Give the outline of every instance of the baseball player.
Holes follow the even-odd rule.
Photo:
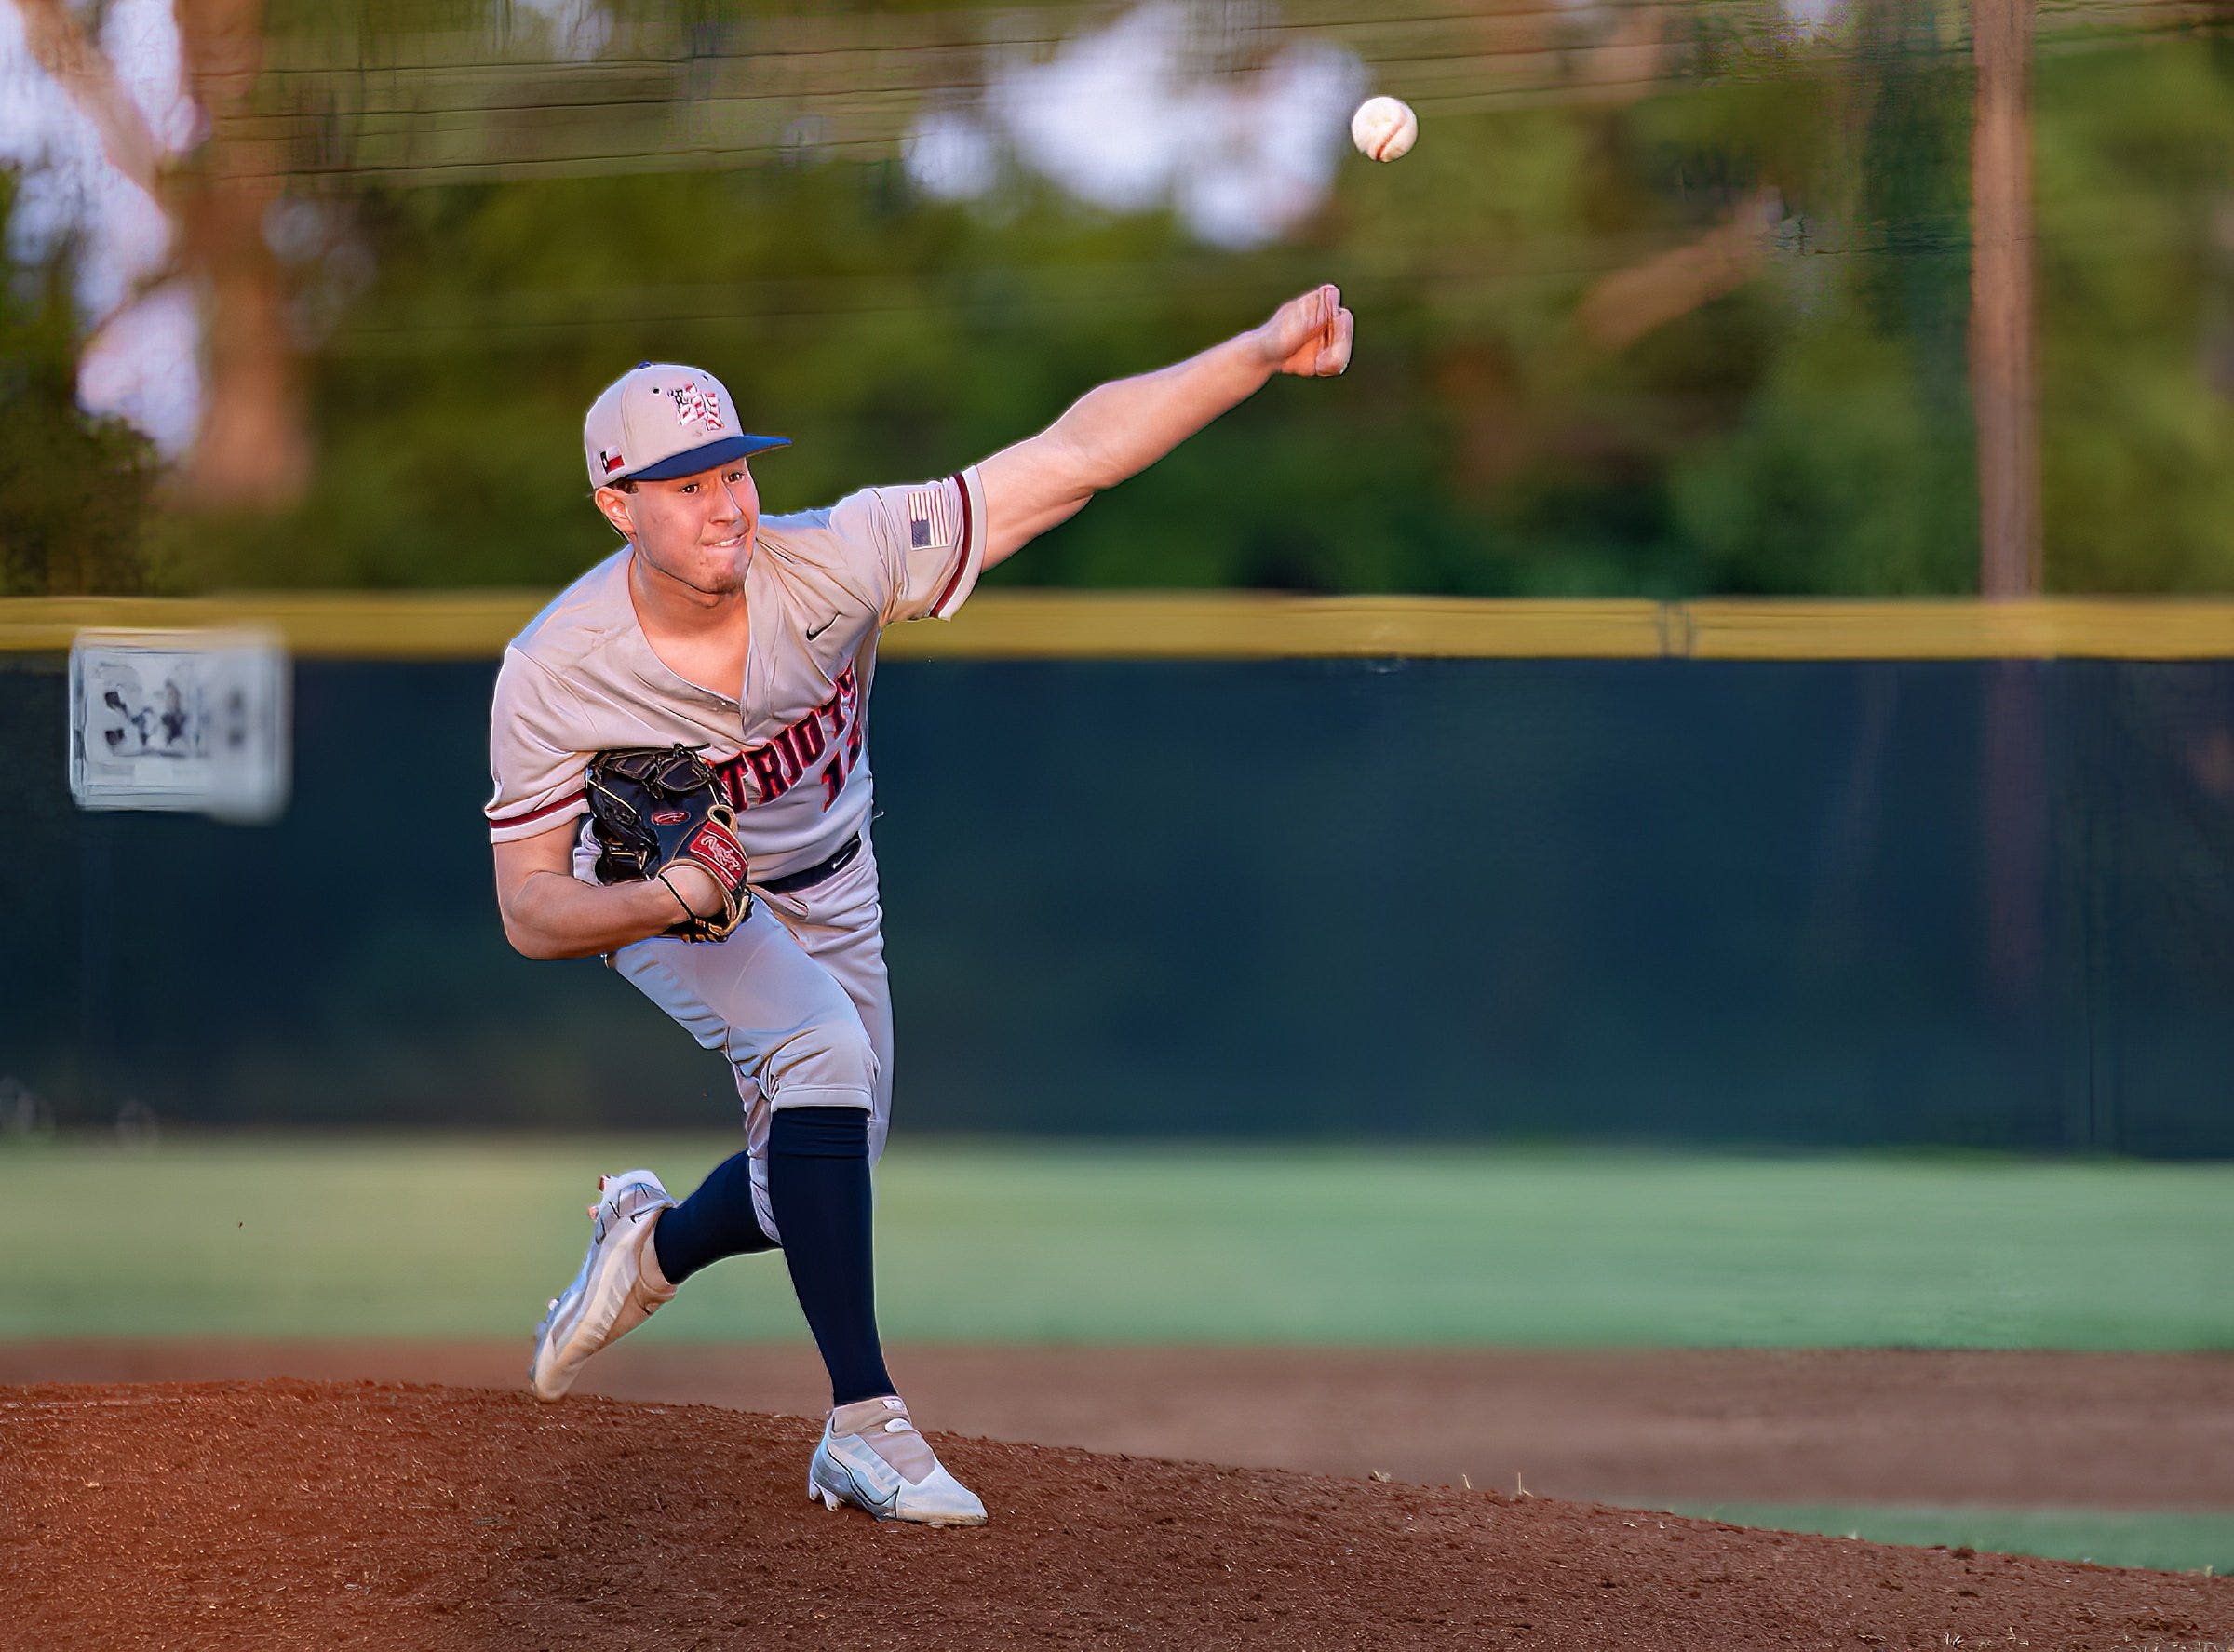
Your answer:
[[[511,945],[533,959],[599,955],[733,1068],[743,1108],[744,1147],[679,1203],[646,1168],[601,1178],[583,1266],[539,1326],[529,1377],[538,1398],[561,1399],[589,1357],[648,1318],[693,1274],[720,1258],[779,1247],[832,1384],[832,1406],[809,1468],[809,1497],[921,1524],[982,1524],[983,1503],[942,1467],[897,1394],[881,1351],[873,1302],[870,1173],[886,1139],[892,1095],[892,1028],[871,821],[867,713],[880,633],[895,621],[953,616],[987,571],[1282,374],[1321,378],[1343,372],[1352,355],[1353,316],[1329,285],[1285,302],[1264,323],[1172,367],[1093,389],[1046,430],[942,481],[857,491],[827,509],[763,518],[747,459],[784,439],[747,434],[721,383],[691,366],[640,363],[599,395],[585,421],[585,452],[596,505],[626,544],[559,594],[506,649],[492,700],[491,831],[502,921]],[[712,808],[650,806],[649,819],[690,834],[618,881],[599,855],[612,783],[600,755],[675,747],[675,773],[703,759]]]

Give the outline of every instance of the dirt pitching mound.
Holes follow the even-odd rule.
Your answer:
[[[804,1481],[815,1424],[722,1409],[581,1398],[550,1407],[516,1394],[429,1386],[275,1382],[0,1388],[0,1587],[10,1644],[53,1647],[1369,1647],[1511,1645],[1583,1652],[1627,1646],[2102,1647],[2226,1641],[2234,1626],[2234,1582],[1763,1532],[1667,1516],[1496,1493],[1249,1471],[935,1436],[943,1457],[989,1504],[988,1528],[932,1532],[810,1504]]]

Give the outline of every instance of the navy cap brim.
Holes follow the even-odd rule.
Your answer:
[[[789,445],[789,438],[753,435],[739,435],[691,449],[658,463],[626,473],[630,479],[650,480],[671,479],[698,473],[762,451]]]

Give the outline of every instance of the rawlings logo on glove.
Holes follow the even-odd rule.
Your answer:
[[[742,889],[747,880],[747,865],[741,847],[733,836],[733,816],[724,804],[716,804],[729,819],[710,818],[694,832],[681,853],[706,866],[725,885]]]
[[[723,910],[711,916],[696,913],[664,933],[692,941],[719,941],[733,933],[750,910],[747,858],[734,834],[735,812],[723,798],[715,772],[693,750],[679,745],[670,747],[617,749],[598,753],[585,775],[595,835],[600,850],[594,871],[600,883],[659,878],[686,907],[691,905],[665,874],[679,865],[693,865],[708,873],[722,895]]]

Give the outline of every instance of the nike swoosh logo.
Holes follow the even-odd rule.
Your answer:
[[[806,639],[812,640],[817,638],[830,627],[835,622],[835,615],[826,620],[818,626],[808,629],[805,633]]]

